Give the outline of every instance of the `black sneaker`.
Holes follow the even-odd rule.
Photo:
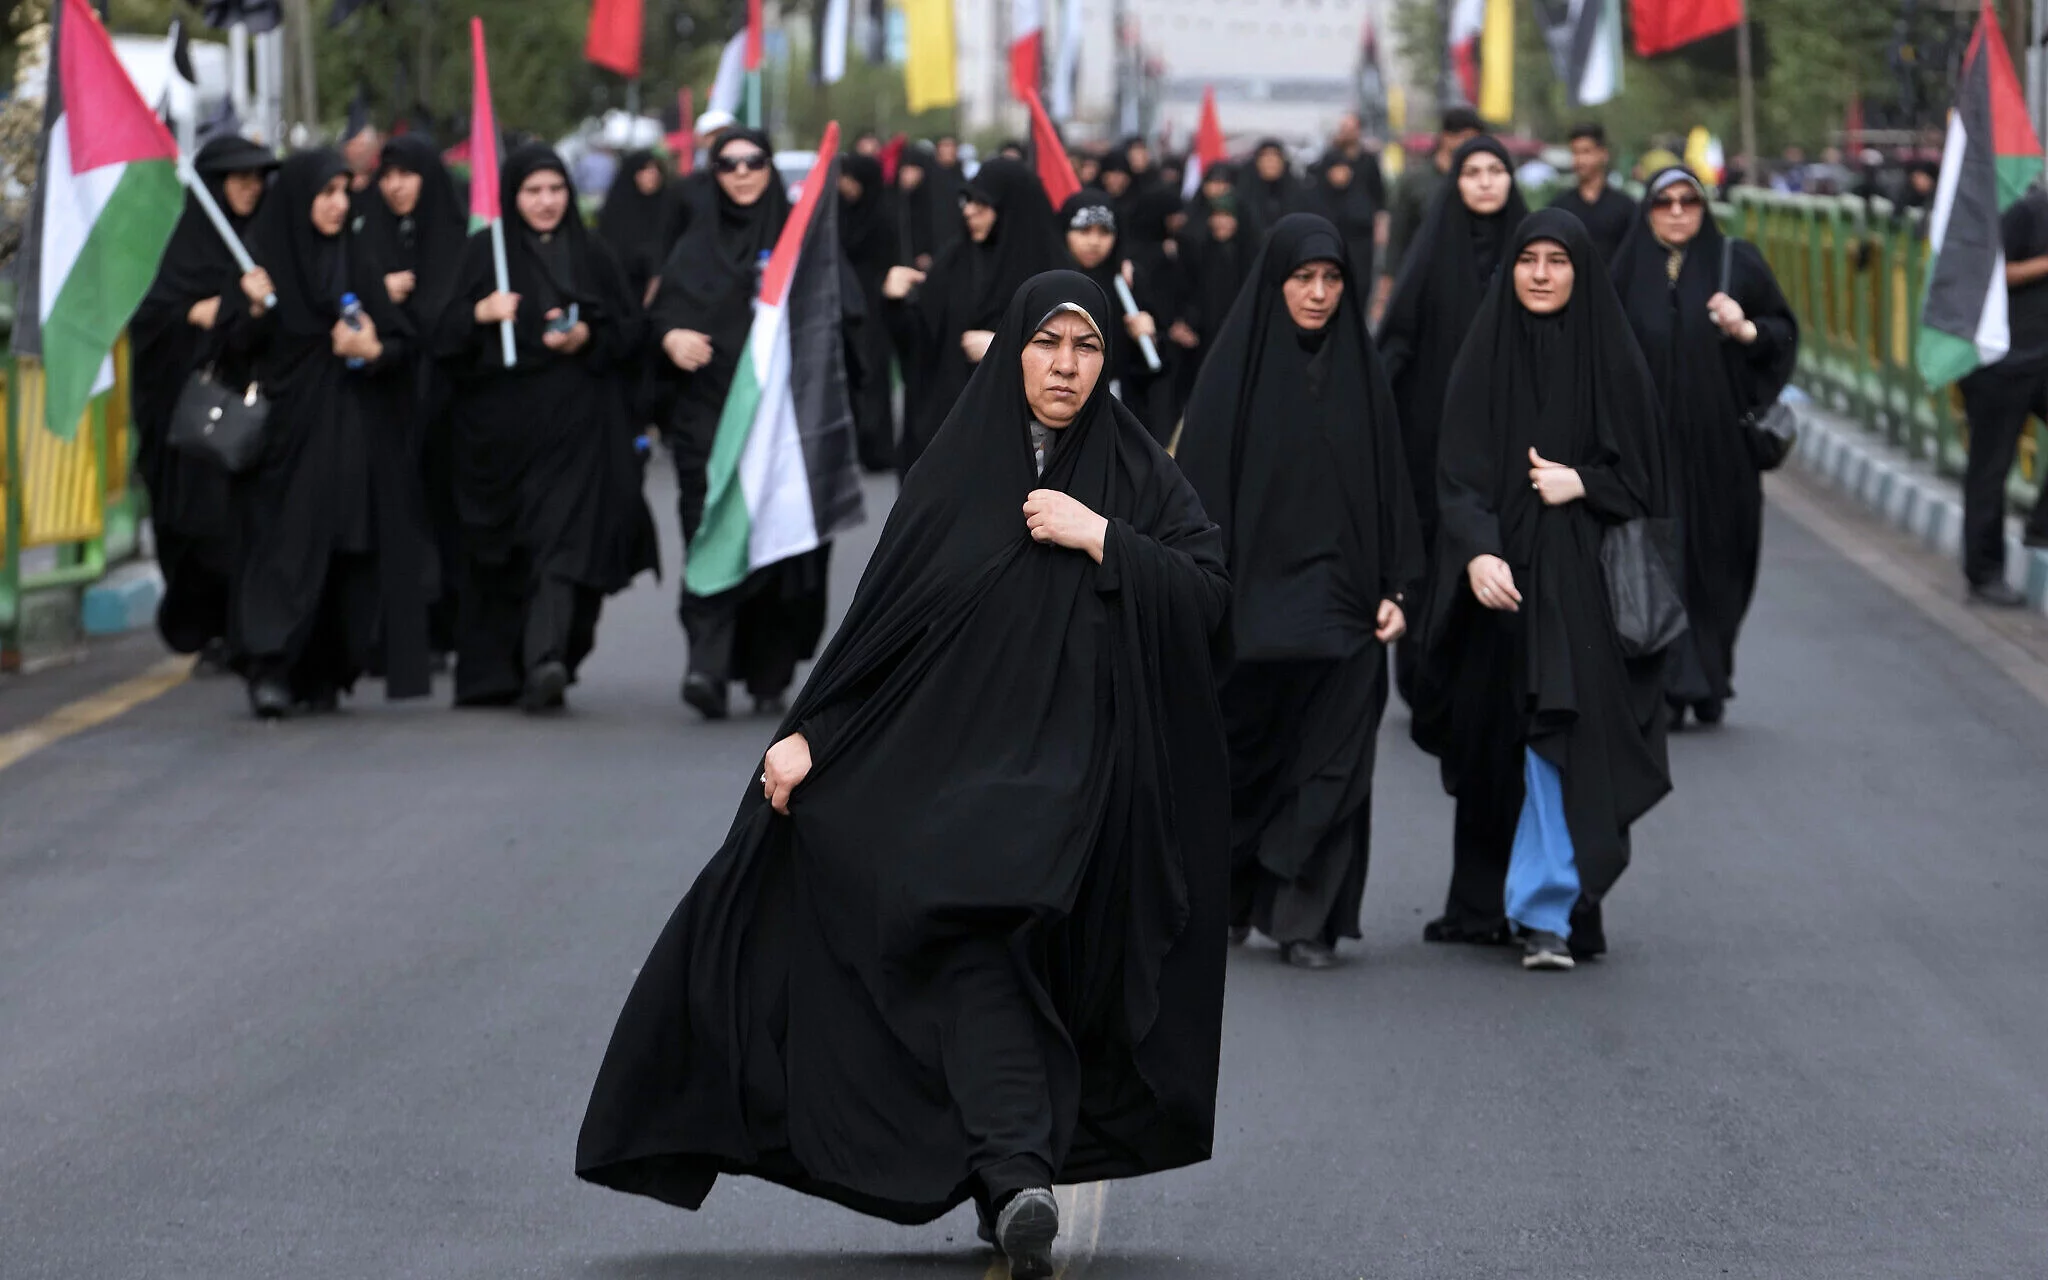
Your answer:
[[[566,666],[557,660],[540,663],[529,673],[521,697],[521,708],[528,714],[537,714],[561,708],[564,704],[564,692],[569,681]]]
[[[1525,940],[1522,964],[1525,970],[1543,970],[1572,971],[1576,963],[1565,939],[1554,933],[1541,931],[1532,931]]]
[[[1969,588],[1968,603],[1990,607],[2010,609],[2026,608],[2028,602],[2024,594],[2018,591],[2001,579],[1981,584],[1974,584]]]
[[[697,711],[707,720],[724,720],[729,712],[728,691],[722,683],[705,674],[694,672],[685,677],[681,690],[681,700]]]
[[[1313,940],[1284,943],[1281,948],[1281,958],[1284,964],[1292,967],[1310,970],[1325,970],[1336,966],[1338,962],[1334,947]]]
[[[1717,697],[1698,702],[1693,705],[1693,713],[1701,725],[1710,727],[1722,724],[1725,718],[1725,702]]]
[[[1055,1275],[1053,1248],[1059,1229],[1057,1202],[1049,1188],[1032,1188],[1020,1192],[1011,1198],[998,1215],[996,1227],[997,1240],[1009,1263],[1012,1280],[1048,1280]]]

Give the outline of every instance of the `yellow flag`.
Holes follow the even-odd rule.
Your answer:
[[[1482,118],[1491,125],[1505,125],[1512,122],[1514,111],[1514,62],[1515,40],[1514,0],[1487,0],[1481,38],[1481,87],[1477,107]]]
[[[956,56],[952,0],[901,0],[907,27],[907,61],[904,72],[908,108],[912,113],[957,105]]]

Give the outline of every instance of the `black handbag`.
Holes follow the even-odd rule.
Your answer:
[[[1781,402],[1774,401],[1769,405],[1747,411],[1742,416],[1740,425],[1751,460],[1758,470],[1767,472],[1778,469],[1796,448],[1798,433],[1798,420],[1793,410]],[[1732,282],[1732,264],[1735,239],[1730,237],[1723,240],[1720,283],[1720,293],[1729,294]]]
[[[168,446],[182,453],[212,461],[232,475],[248,471],[261,455],[271,405],[253,381],[243,391],[236,391],[216,381],[210,368],[194,371],[181,392],[173,412],[167,435]]]
[[[1675,547],[1677,522],[1665,518],[1641,517],[1607,528],[1600,548],[1600,561],[1609,599],[1610,610],[1624,658],[1637,659],[1659,654],[1687,631],[1689,623],[1677,584]]]

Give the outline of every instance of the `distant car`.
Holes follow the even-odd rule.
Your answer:
[[[774,154],[773,162],[788,189],[789,198],[793,202],[801,198],[803,181],[808,175],[817,158],[816,150],[779,151]]]

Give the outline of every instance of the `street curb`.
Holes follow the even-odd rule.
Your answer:
[[[1962,500],[1959,485],[1892,447],[1857,424],[1792,391],[1785,398],[1799,419],[1799,439],[1792,461],[1817,481],[1852,499],[1885,524],[1916,539],[1929,550],[1959,563],[1962,522]],[[2025,594],[2031,611],[2048,618],[2048,551],[2024,548],[2017,519],[2008,519],[2006,573],[2009,584]],[[1960,567],[1956,581],[1961,595]]]
[[[84,591],[81,612],[82,628],[88,637],[115,635],[152,626],[164,591],[164,582],[157,563],[151,560],[140,560],[119,566]]]

